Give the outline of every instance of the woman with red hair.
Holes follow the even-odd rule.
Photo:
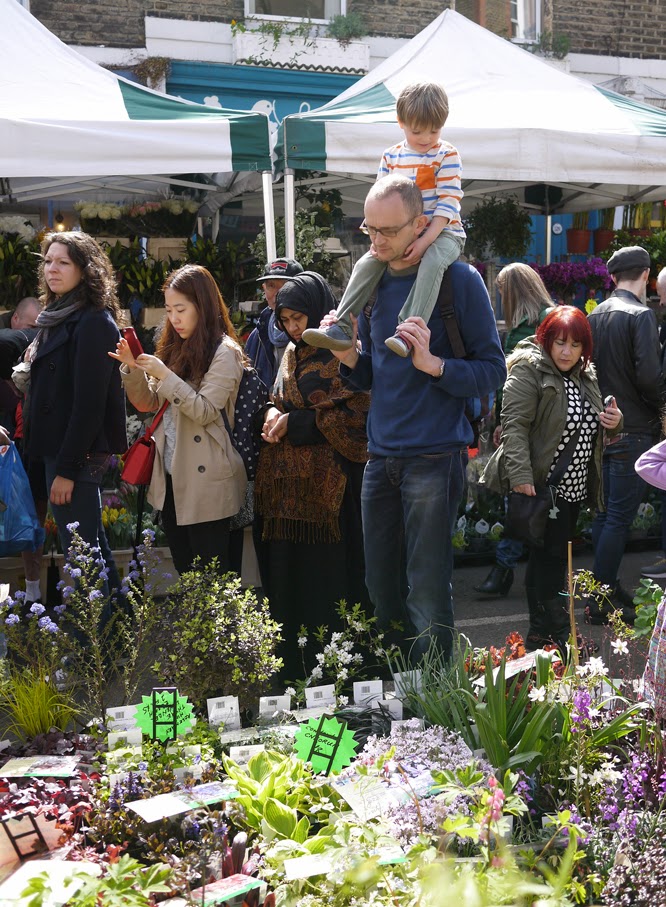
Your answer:
[[[573,306],[556,306],[537,329],[536,336],[520,342],[507,362],[508,376],[504,389],[501,417],[503,441],[484,470],[483,481],[490,489],[506,495],[509,491],[534,497],[537,488],[550,487],[553,504],[547,523],[543,548],[531,547],[526,572],[526,588],[529,612],[529,627],[525,647],[531,651],[553,642],[564,648],[569,636],[569,624],[565,598],[560,593],[564,590],[568,540],[573,537],[580,504],[586,501],[594,508],[602,506],[601,464],[604,430],[613,435],[620,428],[622,416],[613,397],[604,409],[594,369],[592,365],[592,336],[586,315]]]

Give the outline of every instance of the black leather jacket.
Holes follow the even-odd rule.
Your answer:
[[[666,401],[666,386],[661,364],[661,353],[656,315],[630,291],[617,288],[613,294],[590,314],[589,319],[593,337],[593,357],[603,398],[613,394],[624,417],[624,432],[659,435],[661,430],[661,411]]]

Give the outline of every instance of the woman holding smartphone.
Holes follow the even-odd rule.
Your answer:
[[[156,412],[166,402],[163,418],[155,431],[156,456],[147,498],[153,507],[162,512],[162,522],[178,573],[188,572],[197,556],[204,565],[216,558],[221,574],[229,571],[229,519],[238,512],[244,501],[246,478],[244,463],[232,444],[223,419],[222,410],[233,427],[235,402],[243,370],[243,357],[225,304],[211,274],[201,266],[187,265],[171,273],[164,284],[166,319],[154,356],[143,353],[135,358],[126,339],[121,339],[113,356],[121,362],[121,377],[129,399],[140,412]]]

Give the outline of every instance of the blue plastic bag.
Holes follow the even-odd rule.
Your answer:
[[[12,555],[25,550],[33,551],[44,542],[45,534],[37,516],[28,478],[15,446],[12,442],[10,445],[0,447],[0,557]]]

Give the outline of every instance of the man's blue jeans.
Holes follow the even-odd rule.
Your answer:
[[[628,434],[606,447],[603,457],[603,491],[606,510],[597,512],[592,525],[592,538],[595,554],[593,571],[596,579],[614,589],[617,583],[617,574],[624,551],[628,533],[646,491],[646,483],[636,473],[634,466],[637,458],[655,443],[655,439],[649,434]]]
[[[406,637],[417,637],[411,651],[412,660],[416,662],[428,649],[432,638],[447,658],[451,656],[454,619],[451,582],[453,563],[452,536],[463,489],[467,459],[467,449],[438,454],[401,458],[373,457],[366,466],[361,495],[366,569],[366,583],[380,629],[387,630],[395,620],[406,626]]]

